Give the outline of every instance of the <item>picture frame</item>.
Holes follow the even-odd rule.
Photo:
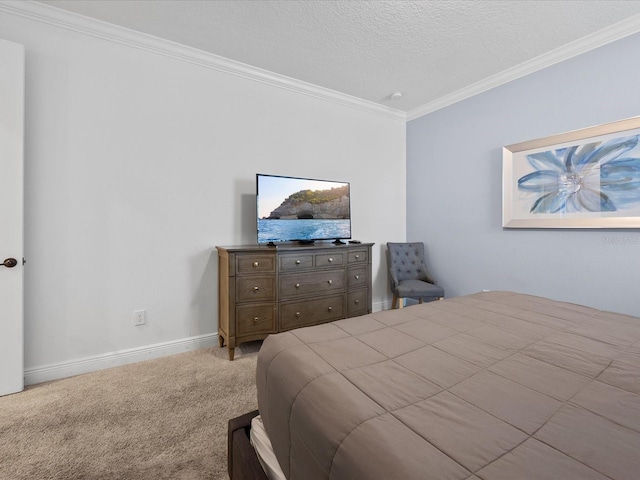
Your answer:
[[[640,228],[640,116],[520,143],[503,147],[503,209],[502,228]]]

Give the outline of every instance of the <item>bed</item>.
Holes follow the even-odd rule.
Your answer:
[[[269,336],[259,351],[256,377],[259,411],[245,416],[238,440],[251,438],[250,421],[260,420],[270,441],[271,454],[285,479],[496,479],[639,479],[640,471],[640,319],[539,297],[508,292],[486,292],[357,317]],[[234,445],[230,426],[229,471],[231,478],[268,478],[263,469],[244,473],[245,459],[233,461]],[[249,447],[247,457],[256,457],[254,449]]]

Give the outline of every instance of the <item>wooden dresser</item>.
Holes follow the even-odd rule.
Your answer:
[[[244,342],[262,339],[270,334],[355,316],[371,313],[372,301],[371,243],[334,245],[328,242],[310,245],[287,244],[270,247],[261,245],[245,246],[218,246],[219,268],[219,346],[228,345],[229,359],[233,360],[235,347]]]

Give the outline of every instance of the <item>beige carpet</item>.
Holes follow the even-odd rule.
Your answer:
[[[236,360],[229,363],[226,349],[214,348],[190,352],[32,386],[20,393],[0,398],[0,480],[84,479],[88,480],[125,479],[145,480],[170,479],[183,480],[226,479],[227,423],[229,419],[257,408],[255,385],[255,367],[259,341],[236,349]]]

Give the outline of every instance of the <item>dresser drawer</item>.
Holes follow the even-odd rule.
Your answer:
[[[348,264],[361,263],[367,263],[368,261],[368,250],[364,249],[362,250],[352,251],[348,253]]]
[[[276,310],[274,302],[269,304],[254,304],[239,306],[236,311],[237,336],[266,333],[276,333]]]
[[[313,254],[292,254],[290,255],[281,255],[279,258],[279,272],[288,272],[311,269],[313,266]]]
[[[348,278],[347,287],[350,289],[355,288],[360,286],[364,286],[368,284],[368,268],[366,265],[361,267],[353,267],[349,268],[348,273]]]
[[[267,272],[275,273],[275,255],[269,254],[246,254],[240,255],[240,254],[236,256],[236,270],[238,274],[261,273],[269,273]]]
[[[345,317],[344,313],[345,307],[345,298],[344,294],[341,294],[304,301],[283,303],[280,308],[280,329],[281,331],[299,327],[313,325],[340,319]]]
[[[347,298],[347,316],[350,317],[364,314],[368,313],[368,290],[365,288],[357,290],[348,293]]]
[[[332,270],[285,275],[280,275],[279,280],[279,292],[280,298],[285,299],[307,295],[321,295],[337,291],[344,291],[345,283],[345,272],[342,268],[338,270]]]
[[[327,253],[319,254],[315,255],[315,267],[319,268],[344,265],[344,254],[340,252],[336,252],[334,253]]]
[[[233,361],[235,348],[242,343],[265,338],[271,334],[366,314],[372,311],[372,261],[371,243],[332,245],[322,242],[309,245],[288,244],[273,248],[252,245],[218,246],[218,344],[228,349],[229,359]]]
[[[236,277],[236,302],[265,301],[269,300],[274,301],[276,297],[275,280],[275,276],[249,276],[245,277]]]

